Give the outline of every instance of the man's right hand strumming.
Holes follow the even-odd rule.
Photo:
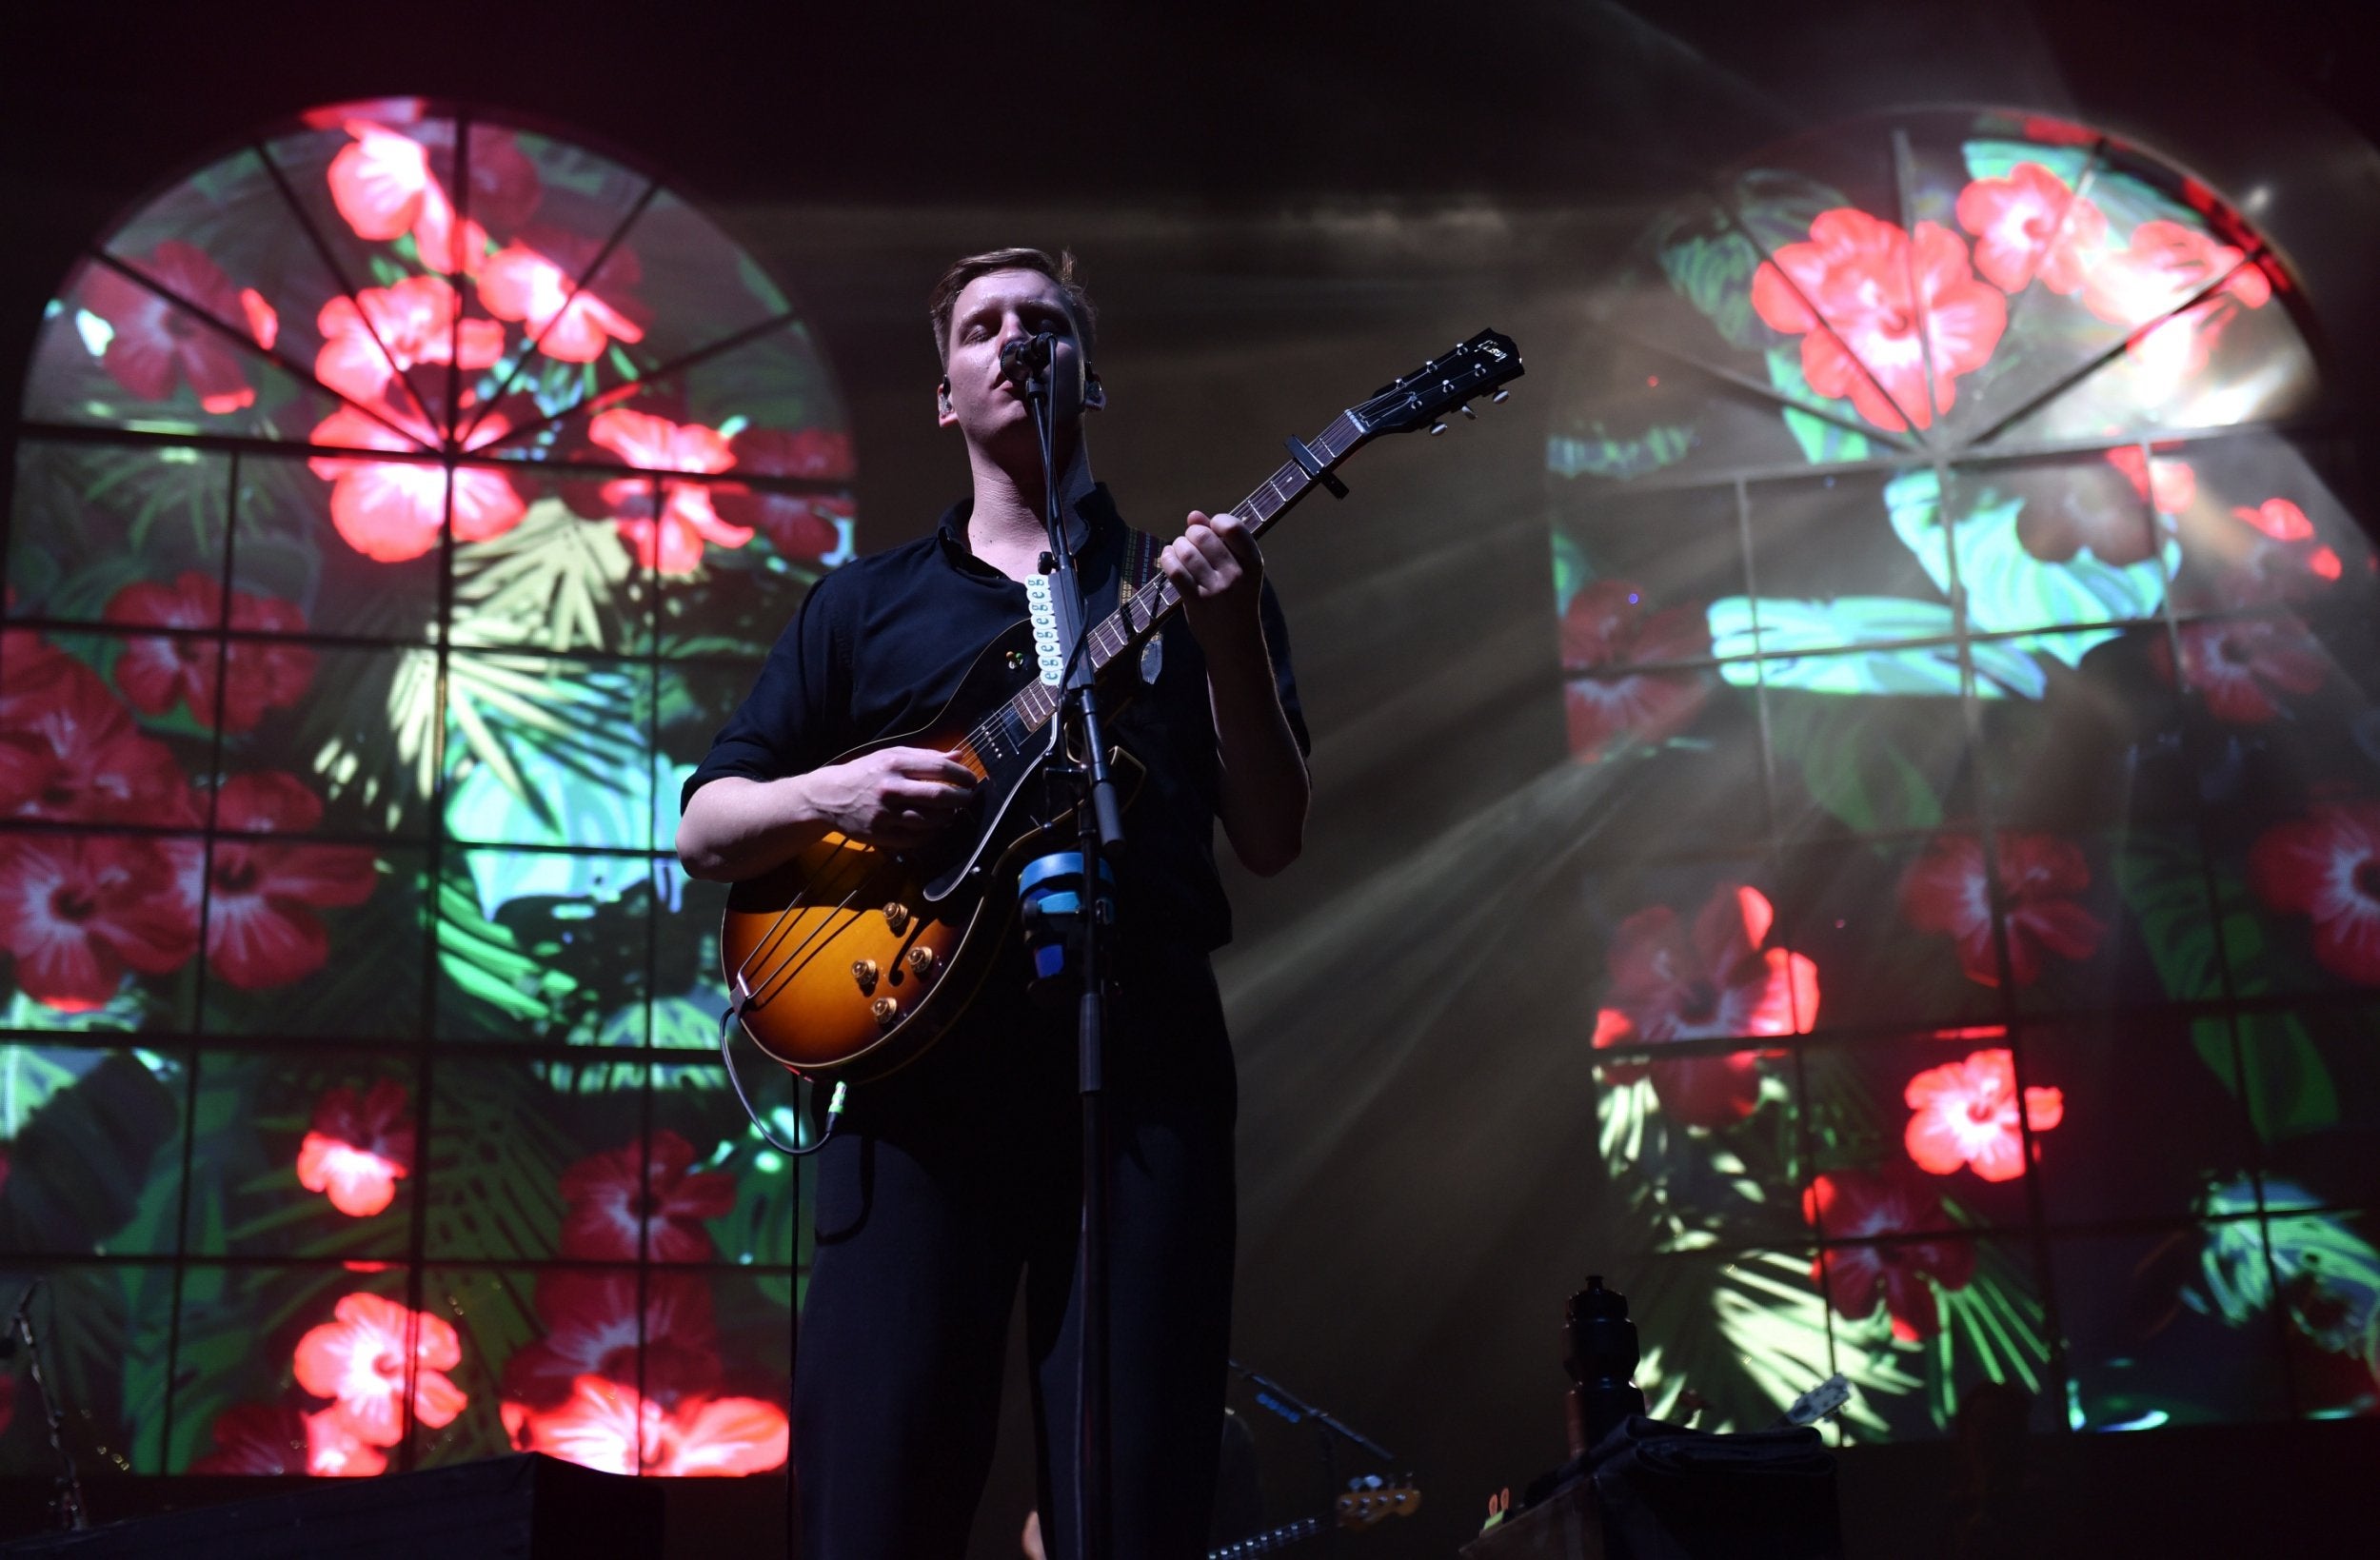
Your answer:
[[[968,803],[977,777],[940,750],[895,747],[876,751],[845,763],[826,766],[803,777],[812,815],[823,826],[881,849],[901,850],[926,843]]]
[[[698,789],[685,808],[676,840],[679,857],[691,877],[730,882],[767,872],[828,832],[839,832],[876,848],[900,851],[926,843],[967,805],[978,777],[940,750],[890,746],[799,775],[764,782],[725,776]]]

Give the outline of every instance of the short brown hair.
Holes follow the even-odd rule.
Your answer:
[[[1061,249],[1056,258],[1038,248],[1007,247],[967,256],[954,262],[935,284],[928,300],[938,359],[946,365],[948,339],[956,300],[964,287],[980,277],[999,270],[1021,269],[1035,271],[1057,283],[1063,292],[1086,360],[1094,346],[1097,311],[1079,275],[1078,263],[1070,250]]]

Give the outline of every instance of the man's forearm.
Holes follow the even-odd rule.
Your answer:
[[[697,879],[734,881],[760,875],[781,864],[825,833],[825,824],[809,805],[803,787],[806,775],[764,781],[730,776],[710,781],[696,791],[685,808],[676,839],[677,854],[686,873]]]
[[[1207,656],[1209,692],[1221,771],[1219,817],[1237,856],[1250,871],[1266,877],[1284,869],[1299,855],[1310,797],[1310,778],[1279,698],[1259,624],[1245,642]]]

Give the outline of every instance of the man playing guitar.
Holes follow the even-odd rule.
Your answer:
[[[850,563],[815,585],[685,792],[677,851],[693,877],[733,882],[768,873],[832,832],[890,852],[922,846],[966,809],[975,774],[937,749],[893,745],[836,762],[854,747],[917,727],[952,697],[980,650],[1028,614],[1027,580],[1045,552],[1041,458],[1029,406],[1002,370],[1004,344],[1051,332],[1055,464],[1091,621],[1133,586],[1136,562],[1162,570],[1185,601],[1140,662],[1136,697],[1108,716],[1107,736],[1143,771],[1117,870],[1119,918],[1107,1080],[1113,1159],[1111,1313],[1114,1553],[1136,1560],[1203,1554],[1224,1381],[1235,1228],[1232,1056],[1207,955],[1231,936],[1212,847],[1216,821],[1250,871],[1276,874],[1299,855],[1311,788],[1285,629],[1251,535],[1236,516],[1190,513],[1185,535],[1160,547],[1130,533],[1092,474],[1081,417],[1106,403],[1089,361],[1095,318],[1068,257],[1010,248],[958,261],[934,288],[929,306],[944,373],[936,389],[938,420],[962,436],[974,489],[929,536]],[[855,1088],[840,1131],[819,1155],[815,1257],[803,1321],[793,1445],[804,1553],[826,1560],[953,1560],[962,1552],[992,1451],[1011,1303],[1024,1282],[1041,1490],[1051,1554],[1072,1557],[1078,1324],[1074,1302],[1081,1184],[1074,1008],[1031,1004],[1023,947],[1013,936],[962,1019],[906,1068]]]

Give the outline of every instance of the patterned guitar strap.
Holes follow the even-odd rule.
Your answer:
[[[1119,607],[1122,606],[1133,595],[1159,574],[1157,560],[1164,543],[1148,534],[1126,526],[1124,558],[1119,580]],[[1140,671],[1144,685],[1155,685],[1161,671],[1162,656],[1162,636],[1151,635],[1141,651]]]
[[[1041,681],[1055,688],[1063,679],[1065,657],[1060,641],[1050,578],[1033,573],[1024,580]],[[1118,586],[1120,609],[1160,572],[1156,562],[1164,543],[1153,536],[1126,527],[1123,557]],[[1154,685],[1162,670],[1162,636],[1153,635],[1144,643],[1139,667],[1144,684]]]

